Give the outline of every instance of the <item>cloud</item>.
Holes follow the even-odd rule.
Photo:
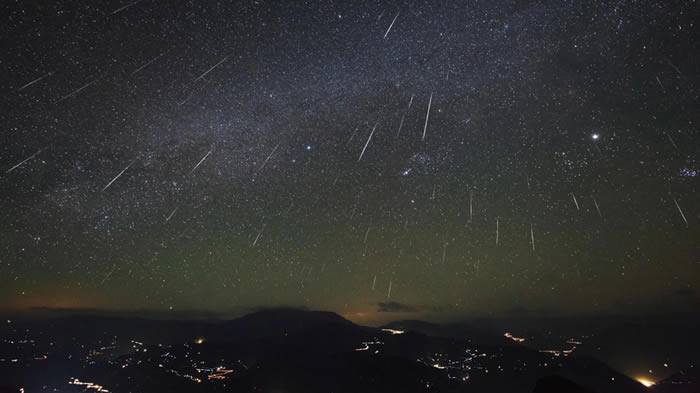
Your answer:
[[[440,307],[433,306],[419,305],[413,305],[392,301],[386,302],[377,302],[377,308],[378,306],[377,312],[394,313],[412,313],[428,311],[441,311]]]

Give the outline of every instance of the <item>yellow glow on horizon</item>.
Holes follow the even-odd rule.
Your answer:
[[[654,384],[655,386],[655,381],[654,381],[647,377],[636,377],[635,380],[643,385],[648,388],[653,386]]]

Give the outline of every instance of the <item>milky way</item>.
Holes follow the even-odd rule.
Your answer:
[[[252,307],[285,305],[334,310],[358,319],[373,315],[387,298],[411,309],[430,310],[439,316],[558,312],[633,312],[659,306],[684,309],[697,306],[698,296],[678,298],[679,291],[695,293],[700,276],[698,180],[698,109],[697,3],[689,1],[605,2],[520,2],[486,1],[450,2],[294,1],[172,2],[145,0],[134,2],[54,2],[45,5],[19,2],[4,4],[0,165],[0,306],[14,308],[43,306],[231,312]]]

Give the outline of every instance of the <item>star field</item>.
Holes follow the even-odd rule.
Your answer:
[[[682,310],[697,306],[700,274],[698,188],[698,6],[696,1],[544,2],[497,1],[325,2],[242,1],[172,2],[141,0],[133,2],[9,2],[3,5],[2,96],[0,162],[0,302],[2,308],[51,307],[232,312],[252,307],[285,305],[334,310],[355,319],[374,318],[380,302],[394,301],[405,309],[428,311],[438,318],[484,314],[641,312],[659,306]]]

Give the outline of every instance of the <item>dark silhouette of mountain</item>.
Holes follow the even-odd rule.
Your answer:
[[[604,363],[596,359],[586,356],[572,356],[563,363],[557,374],[572,381],[577,383],[598,393],[633,392],[647,392],[646,388],[638,382],[614,370]]]
[[[435,337],[446,337],[459,338],[469,340],[483,344],[496,345],[509,344],[510,342],[506,341],[501,333],[492,332],[466,324],[455,323],[442,325],[418,320],[403,320],[390,323],[382,327],[389,328],[398,329],[416,332]]]
[[[486,318],[471,320],[467,323],[453,323],[440,325],[418,321],[398,321],[387,325],[388,327],[403,328],[436,337],[450,337],[468,340],[482,344],[528,346],[532,348],[545,349],[570,349],[573,345],[565,344],[567,340],[572,339],[577,342],[575,352],[578,357],[587,356],[600,360],[613,368],[636,374],[649,369],[651,365],[667,362],[675,366],[686,367],[697,362],[697,355],[700,351],[700,341],[695,339],[700,325],[700,315],[676,313],[645,316],[623,315],[576,317],[557,316],[545,317],[523,317],[506,319]],[[666,378],[673,372],[672,368],[654,368],[654,373],[657,378]],[[525,338],[524,343],[516,343],[503,337],[505,331],[513,332],[517,336]]]
[[[300,327],[307,327],[310,325],[315,325],[333,323],[353,325],[352,322],[335,313],[326,311],[309,311],[304,309],[288,308],[275,308],[273,309],[265,309],[251,313],[231,321],[229,323],[237,323],[250,325],[268,323],[272,322],[278,325],[288,325]]]
[[[696,367],[691,367],[680,371],[661,381],[655,384],[652,388],[652,393],[696,393],[700,392],[700,368]]]
[[[335,325],[348,326],[356,326],[351,322],[332,312],[312,311],[285,308],[283,309],[269,309],[251,313],[240,318],[225,322],[218,327],[212,335],[212,339],[226,341],[236,341],[241,338],[248,339],[261,337],[289,335],[302,330]]]
[[[544,377],[538,380],[532,393],[594,393],[594,392],[558,375],[553,375]]]
[[[697,333],[700,326],[700,315],[668,315],[655,317],[644,317],[608,318],[601,324],[602,328],[593,331],[589,338],[576,350],[580,354],[585,354],[602,360],[616,368],[645,369],[643,365],[652,364],[658,364],[661,359],[672,359],[674,364],[679,365],[697,364],[700,351],[700,342],[697,338]],[[664,369],[654,371],[664,372]],[[656,375],[662,377],[666,375]]]
[[[555,382],[542,378],[555,374],[588,391],[599,393],[640,393],[646,391],[641,385],[594,359],[571,357],[554,357],[520,345],[502,345],[501,332],[492,334],[465,325],[444,327],[417,321],[404,321],[388,325],[395,330],[385,330],[357,325],[333,313],[291,309],[262,310],[229,321],[173,321],[95,316],[79,316],[46,320],[33,319],[0,326],[0,336],[26,338],[3,343],[0,350],[16,359],[14,363],[0,362],[0,380],[26,387],[26,391],[53,389],[71,392],[83,392],[83,384],[68,385],[69,377],[98,384],[111,391],[186,392],[218,392],[231,391],[262,392],[468,392],[479,391],[517,393],[531,393],[534,388],[545,389]],[[452,331],[470,335],[468,339],[453,336]]]

